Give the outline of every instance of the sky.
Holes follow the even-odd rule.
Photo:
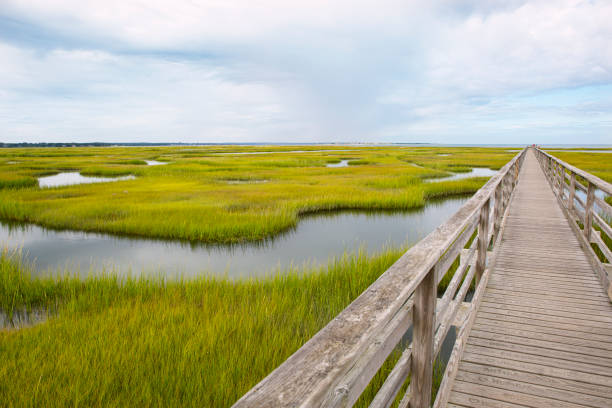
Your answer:
[[[339,142],[612,144],[612,1],[544,0],[432,0],[428,1],[294,0],[0,0],[0,142],[125,142],[242,143],[263,142],[326,143]]]

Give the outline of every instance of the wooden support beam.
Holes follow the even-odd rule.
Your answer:
[[[585,219],[583,232],[588,243],[590,241],[591,233],[592,222],[593,214],[592,216],[594,198],[594,194],[595,186],[589,182],[588,187],[587,196],[587,200],[585,208]]]
[[[430,406],[431,402],[431,393],[433,377],[434,320],[436,305],[436,297],[435,268],[433,268],[422,281],[415,291],[415,299],[413,309],[413,346],[411,376],[411,383],[410,408],[425,408]]]
[[[498,235],[502,219],[503,210],[502,191],[503,185],[499,184],[495,191],[494,204],[494,225],[493,240],[497,240]]]
[[[490,199],[488,199],[481,208],[479,221],[477,254],[476,271],[476,285],[480,281],[482,274],[486,267],[486,260],[489,241],[488,237],[489,225],[489,215]]]
[[[570,211],[574,209],[574,201],[576,186],[576,176],[574,172],[570,172],[571,174],[569,194],[568,200],[568,204],[567,206]]]

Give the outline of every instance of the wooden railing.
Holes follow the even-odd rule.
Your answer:
[[[612,196],[612,185],[605,181],[591,174],[573,166],[541,150],[536,148],[537,156],[541,166],[554,192],[565,211],[571,221],[570,224],[579,237],[579,241],[589,255],[589,259],[609,297],[612,301],[612,288],[611,284],[612,268],[612,252],[605,241],[612,242],[612,228],[610,224],[612,217],[612,207],[605,199]],[[599,257],[595,251],[599,251]]]
[[[398,399],[401,407],[427,407],[431,406],[433,363],[451,326],[458,327],[458,335],[435,401],[435,406],[443,406],[448,397],[459,359],[488,278],[489,249],[493,247],[502,227],[503,216],[519,176],[519,170],[525,156],[525,148],[511,160],[447,221],[410,249],[342,312],[275,370],[236,402],[235,407],[352,407],[394,349],[401,347],[401,355],[371,402],[370,407],[388,407]],[[458,258],[459,264],[443,296],[437,299],[437,286]],[[473,281],[476,288],[471,302],[463,302]],[[398,395],[409,375],[410,383],[404,395]],[[412,326],[412,341],[408,343],[406,334]]]

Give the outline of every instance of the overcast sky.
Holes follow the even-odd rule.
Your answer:
[[[414,0],[372,0],[0,0],[0,141],[211,142],[418,142],[459,143],[612,143],[612,1]]]

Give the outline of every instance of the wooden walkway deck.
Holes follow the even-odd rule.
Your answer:
[[[433,404],[433,408],[456,407],[485,407],[502,408],[525,407],[612,407],[612,250],[607,242],[612,236],[612,205],[603,198],[612,197],[612,184],[536,148],[525,148],[507,163],[450,218],[407,251],[366,290],[290,357],[235,403],[236,408],[350,407],[359,401],[367,387],[377,384],[369,408],[427,408],[432,406],[433,365],[452,326],[456,328],[456,338]],[[440,298],[438,292],[440,280],[452,270],[453,276]],[[407,345],[402,339],[412,329],[412,339]],[[470,287],[474,287],[472,300],[465,302]],[[382,376],[372,383],[375,374]]]
[[[533,152],[529,150],[521,171],[521,176],[511,203],[496,260],[461,359],[450,397],[448,406],[481,407],[612,407],[612,306],[557,201]]]

